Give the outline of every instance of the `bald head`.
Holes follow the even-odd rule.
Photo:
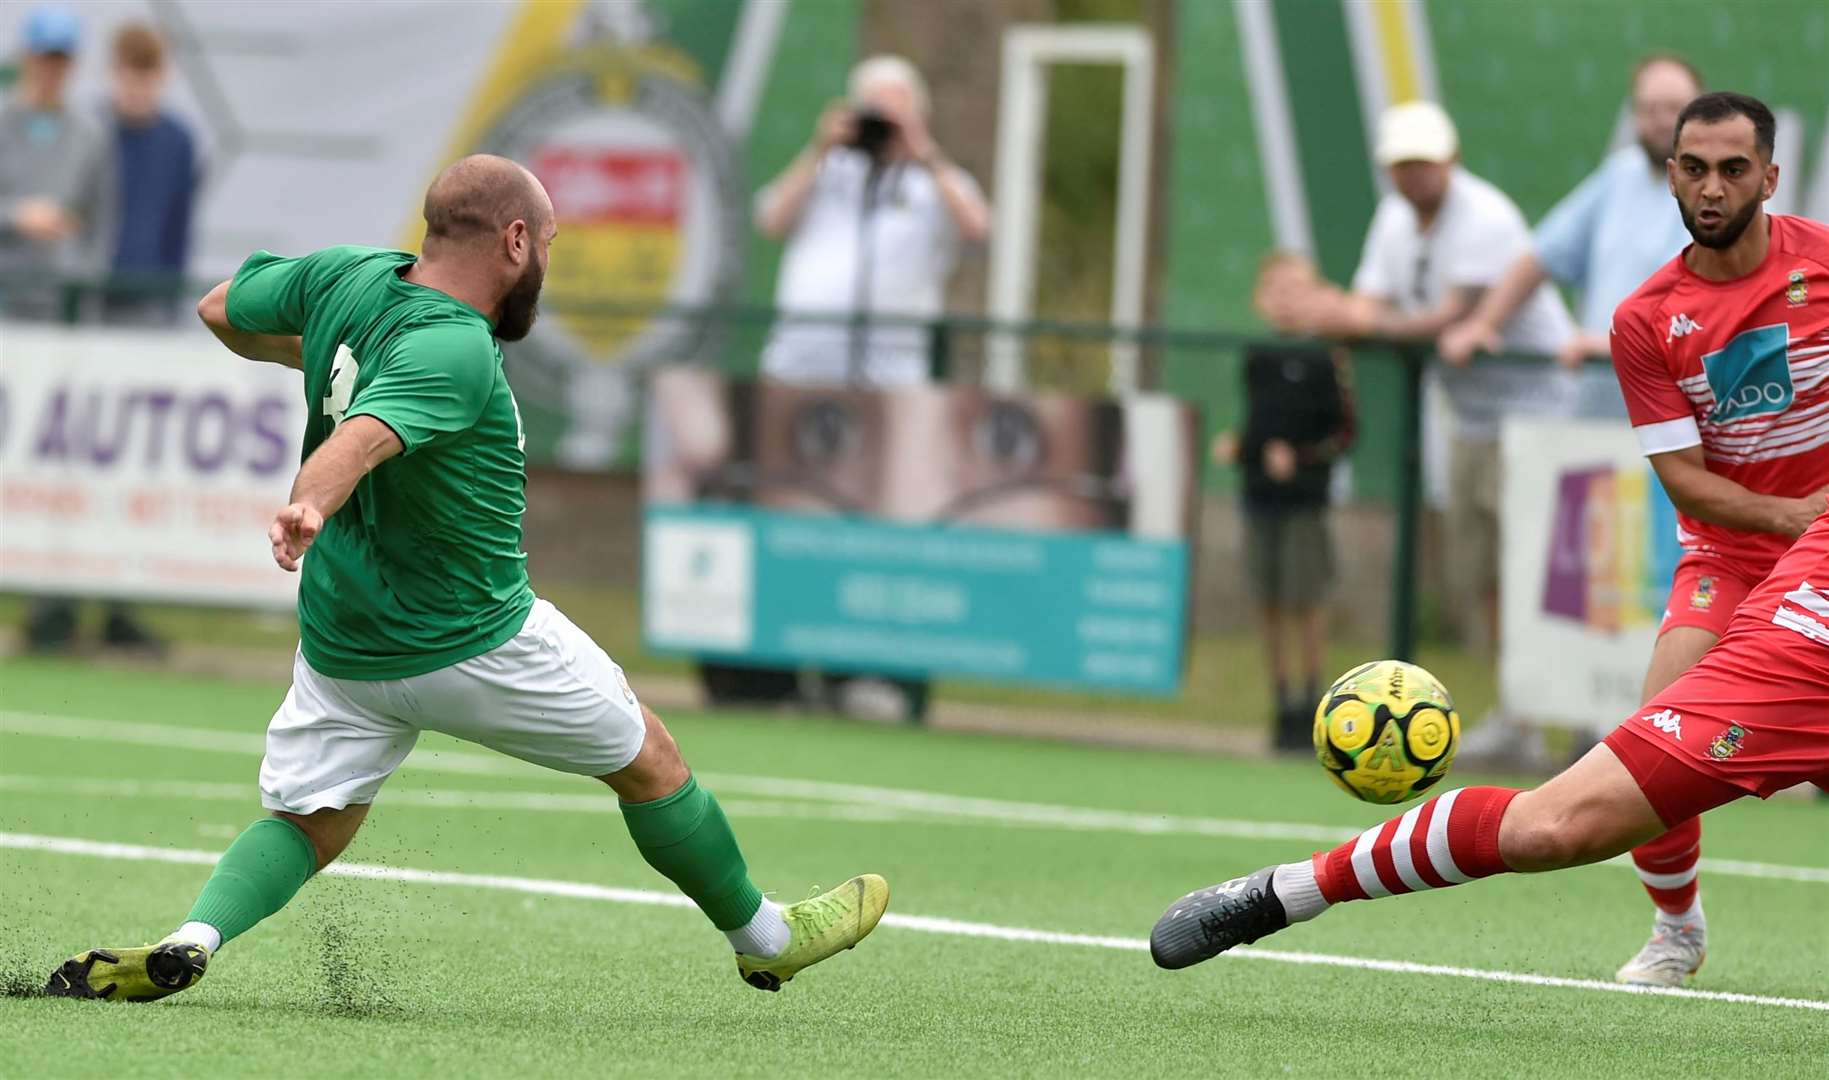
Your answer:
[[[424,204],[426,235],[421,257],[409,273],[409,279],[452,294],[491,316],[496,337],[513,342],[531,331],[547,266],[549,247],[557,232],[552,203],[536,176],[507,158],[480,154],[462,158],[441,172],[427,191]]]
[[[526,169],[507,158],[485,154],[466,156],[444,169],[428,188],[424,203],[427,248],[455,245],[489,244],[517,221],[523,222],[528,233],[541,234],[553,218],[552,205],[539,181]]]

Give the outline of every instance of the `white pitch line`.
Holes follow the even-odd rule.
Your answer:
[[[95,799],[116,798],[178,799],[241,803],[251,808],[258,804],[258,791],[247,783],[115,780],[82,777],[0,774],[0,792],[51,793]],[[616,797],[607,787],[598,795],[572,795],[537,792],[394,788],[385,789],[379,805],[417,809],[551,812],[597,814],[620,814]],[[859,804],[811,804],[756,800],[728,799],[719,801],[727,813],[737,817],[835,821],[880,824],[891,823],[959,824],[953,821],[920,816],[900,809]]]
[[[1608,982],[1526,973],[1245,947],[1233,950],[1226,957],[1403,974],[1428,975],[1521,985],[1828,1012],[1829,1001],[1671,987],[1637,987]],[[691,900],[677,894],[558,880],[450,872],[339,862],[322,871],[328,875],[439,886],[465,887],[537,895],[678,908],[693,908]],[[1014,942],[1138,952],[1148,950],[1147,940],[1060,932],[933,917],[889,913],[881,924],[908,931]],[[214,865],[218,853],[192,849],[175,849],[0,831],[0,848],[121,860],[189,865]]]
[[[853,809],[835,814],[767,812],[755,816],[800,816],[842,821],[943,823],[947,817],[1005,827],[1023,826],[1150,835],[1259,840],[1289,840],[1331,845],[1359,834],[1364,828],[1143,813],[974,797],[866,785],[738,774],[698,773],[700,779],[720,793],[840,803]],[[89,740],[255,756],[264,751],[264,736],[186,727],[0,711],[0,733],[38,737]],[[528,778],[552,775],[546,770],[504,756],[451,749],[420,749],[408,757],[409,766],[427,771]],[[1706,858],[1699,860],[1700,870],[1717,875],[1829,885],[1829,868]],[[1622,855],[1601,864],[1632,870],[1630,858]],[[506,809],[558,809],[556,804],[491,807]],[[911,811],[933,817],[890,816],[889,810]]]
[[[1103,831],[1334,843],[1362,830],[1349,827],[1163,815],[959,796],[895,788],[725,773],[698,773],[699,778],[718,792],[876,805],[985,820],[1024,821],[1059,827]],[[7,711],[0,711],[0,733],[46,738],[61,738],[257,756],[264,751],[264,737],[257,734]],[[526,777],[550,774],[545,770],[502,756],[443,749],[412,752],[407,766],[432,771]]]

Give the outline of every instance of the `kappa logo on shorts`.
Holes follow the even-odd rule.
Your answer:
[[[1787,348],[1789,341],[1788,324],[1781,323],[1745,331],[1737,335],[1722,349],[1702,356],[1706,377],[1717,404],[1709,417],[1710,422],[1721,424],[1761,415],[1781,413],[1790,407],[1795,397]]]
[[[1714,603],[1716,587],[1716,579],[1712,576],[1700,576],[1690,598],[1690,610],[1701,611],[1707,611],[1711,609]]]
[[[1730,726],[1713,740],[1708,749],[1711,758],[1718,760],[1725,760],[1732,757],[1741,750],[1746,731],[1742,726],[1736,724]]]
[[[1659,730],[1672,735],[1678,740],[1682,740],[1681,725],[1682,716],[1669,708],[1657,712],[1648,714],[1642,718],[1651,724]]]

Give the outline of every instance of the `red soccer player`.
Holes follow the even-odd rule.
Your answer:
[[[1665,689],[1721,638],[1734,611],[1823,507],[1829,476],[1829,261],[1829,226],[1799,218],[1767,215],[1762,207],[1777,185],[1778,169],[1772,165],[1773,116],[1763,104],[1741,95],[1719,92],[1696,99],[1681,114],[1675,156],[1668,166],[1671,186],[1694,242],[1620,305],[1613,319],[1612,346],[1616,369],[1644,452],[1679,511],[1683,550],[1643,691],[1646,700]],[[1701,824],[1692,818],[1632,852],[1637,869],[1657,909],[1652,938],[1616,975],[1624,983],[1677,986],[1701,965],[1706,952],[1706,925],[1698,891]]]
[[[1829,227],[1762,210],[1777,183],[1771,111],[1741,94],[1710,94],[1692,101],[1679,119],[1669,181],[1695,242],[1619,307],[1613,325],[1613,354],[1641,444],[1681,513],[1685,553],[1647,679],[1648,704],[1575,765],[1537,789],[1466,788],[1441,795],[1333,850],[1188,894],[1169,909],[1152,932],[1152,954],[1162,967],[1185,967],[1318,914],[1334,903],[1441,887],[1508,871],[1543,871],[1599,861],[1630,849],[1660,911],[1652,940],[1618,977],[1633,982],[1678,983],[1701,964],[1706,935],[1694,882],[1701,812],[1750,793],[1764,797],[1800,782],[1829,785],[1829,309]]]

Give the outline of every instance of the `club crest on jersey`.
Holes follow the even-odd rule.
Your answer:
[[[1686,336],[1693,332],[1703,330],[1703,326],[1695,322],[1685,313],[1680,313],[1672,317],[1667,337],[1667,342]]]
[[[1808,302],[1808,285],[1805,272],[1801,269],[1795,269],[1789,273],[1787,278],[1788,284],[1785,293],[1789,306],[1802,306]]]
[[[1788,324],[1781,323],[1745,331],[1735,336],[1724,348],[1704,355],[1702,360],[1707,380],[1717,403],[1709,418],[1712,423],[1723,424],[1756,416],[1784,412],[1793,402],[1795,394],[1787,351],[1789,336]]]
[[[1714,603],[1716,587],[1716,579],[1711,576],[1703,576],[1698,579],[1690,600],[1691,609],[1695,611],[1707,611],[1711,609]]]

